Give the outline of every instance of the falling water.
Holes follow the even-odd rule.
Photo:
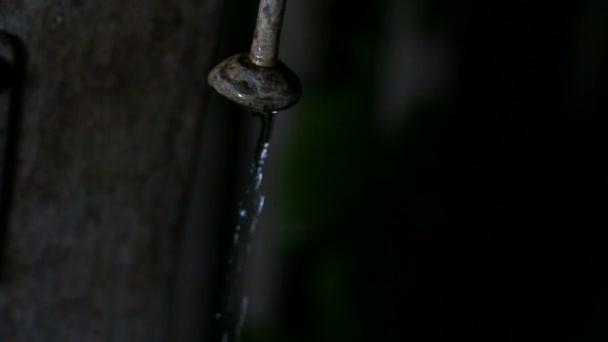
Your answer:
[[[255,230],[258,218],[264,206],[264,197],[259,190],[263,179],[263,167],[268,154],[269,143],[275,112],[259,115],[262,125],[256,149],[255,157],[249,173],[245,190],[239,204],[237,218],[233,233],[231,249],[228,257],[226,277],[227,289],[222,310],[216,313],[215,318],[220,322],[222,329],[221,342],[239,342],[248,307],[248,299],[245,289],[243,276],[246,266],[247,258],[251,249],[251,236]]]

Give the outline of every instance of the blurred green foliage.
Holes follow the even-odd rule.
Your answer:
[[[536,256],[547,234],[561,236],[538,223],[533,229],[524,229],[525,216],[531,213],[547,221],[557,218],[542,214],[544,205],[554,211],[562,205],[576,217],[578,206],[545,193],[533,196],[546,183],[551,185],[555,168],[539,162],[536,139],[550,139],[543,130],[533,130],[542,110],[551,111],[561,121],[559,113],[573,98],[554,95],[570,86],[574,68],[571,57],[577,43],[579,13],[561,6],[545,26],[539,10],[527,12],[506,4],[500,10],[481,4],[431,6],[442,2],[425,3],[419,23],[424,31],[448,37],[455,77],[452,89],[442,97],[418,99],[404,114],[407,119],[390,134],[377,130],[377,84],[380,58],[391,1],[369,2],[356,6],[340,1],[326,7],[336,22],[324,23],[327,44],[322,51],[324,76],[305,86],[304,100],[298,106],[302,114],[297,120],[283,186],[286,197],[286,226],[282,228],[282,317],[267,332],[251,329],[249,341],[351,341],[400,340],[423,341],[438,338],[446,340],[514,341],[541,316],[553,324],[560,322],[577,341],[595,341],[607,330],[598,323],[603,311],[597,308],[584,325],[549,308],[553,275],[572,271],[582,279],[594,279],[583,271],[587,257],[553,265]],[[559,298],[564,307],[583,310],[592,299],[581,300]],[[558,40],[548,42],[555,26],[560,28]],[[554,102],[538,106],[546,91]],[[561,261],[565,258],[547,250],[553,259]],[[342,9],[349,6],[356,7],[355,13]],[[521,286],[521,281],[536,285]]]

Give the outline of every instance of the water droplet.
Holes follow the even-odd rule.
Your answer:
[[[256,173],[256,178],[255,176],[256,182],[255,188],[257,191],[260,187],[263,179],[263,174],[260,170],[260,172]]]
[[[233,242],[235,245],[238,244],[239,240],[239,234],[237,233],[235,233],[233,238]]]
[[[239,212],[240,217],[246,217],[247,213],[247,211],[243,209]]]
[[[265,161],[268,155],[268,151],[269,143],[264,143],[263,148],[261,152],[260,159],[261,164],[263,164]]]
[[[261,195],[259,199],[258,205],[257,208],[257,215],[260,215],[263,209],[265,202],[265,196]]]

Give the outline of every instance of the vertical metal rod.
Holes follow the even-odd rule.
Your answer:
[[[247,311],[248,301],[243,277],[250,248],[250,239],[263,206],[264,198],[260,191],[263,174],[263,167],[268,151],[273,119],[277,112],[293,105],[299,100],[301,93],[301,85],[296,75],[278,60],[279,41],[286,0],[260,0],[256,26],[250,51],[231,56],[211,70],[208,76],[208,83],[222,95],[259,115],[262,125],[253,165],[249,174],[248,183],[240,204],[226,271],[226,291],[221,310],[215,314],[221,334],[216,337],[222,342],[239,342]]]
[[[280,33],[283,19],[286,0],[261,0],[260,2],[255,32],[253,38],[250,54],[250,60],[256,65],[264,67],[271,67],[275,65],[277,61],[277,56],[279,47]]]

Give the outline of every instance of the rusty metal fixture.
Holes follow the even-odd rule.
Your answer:
[[[257,22],[250,52],[238,54],[230,57],[213,68],[208,76],[208,83],[221,95],[253,112],[266,113],[281,111],[290,107],[297,103],[301,95],[301,83],[295,74],[277,58],[280,35],[286,0],[260,0]]]

